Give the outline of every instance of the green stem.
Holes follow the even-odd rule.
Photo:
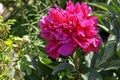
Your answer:
[[[78,70],[79,69],[78,60],[79,60],[78,57],[78,48],[76,48],[76,51],[74,59],[75,69]]]
[[[77,46],[76,50],[75,55],[73,59],[73,62],[75,66],[75,70],[77,71],[76,77],[78,77],[78,80],[80,80],[81,76],[80,78],[79,66],[78,62],[79,60],[79,56],[80,52],[79,54],[79,48]]]

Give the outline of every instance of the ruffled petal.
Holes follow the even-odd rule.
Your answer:
[[[74,37],[74,36],[72,37],[74,41],[75,43],[76,41],[76,45],[77,43],[79,47],[80,46],[82,48],[86,48],[90,45],[87,41],[83,40],[80,40]]]
[[[59,46],[61,44],[55,41],[49,41],[47,45],[45,47],[46,52],[48,52],[49,53],[54,51],[55,53],[55,49],[57,53],[57,49]]]
[[[49,57],[54,58],[52,59],[57,59],[59,56],[59,52],[58,54],[57,50],[55,50],[53,51],[48,53]]]
[[[97,52],[99,47],[102,42],[102,40],[97,36],[95,37],[94,38],[90,40],[89,38],[89,41],[90,45],[86,48],[84,48],[85,53],[86,52],[88,52],[92,51]]]
[[[59,53],[64,56],[68,56],[69,55],[74,51],[75,45],[73,42],[72,42],[65,44],[61,45],[59,49],[58,50]]]

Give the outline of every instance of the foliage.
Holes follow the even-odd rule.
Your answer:
[[[17,20],[12,19],[7,21],[8,22],[4,22],[3,18],[2,17],[1,15],[0,18],[0,34],[1,32],[0,39],[0,50],[1,48],[0,53],[0,80],[7,80],[15,78],[16,75],[14,74],[18,71],[19,74],[17,75],[21,74],[20,78],[21,77],[23,77],[23,71],[22,73],[18,67],[17,68],[17,63],[14,62],[18,60],[18,56],[21,54],[16,51],[20,51],[19,48],[24,48],[21,46],[24,46],[22,45],[26,43],[25,39],[26,40],[25,38],[21,38],[10,36],[8,36],[9,32],[10,32],[11,24],[15,24],[13,23]]]
[[[0,18],[0,80],[80,80],[108,80],[106,79],[113,80],[119,80],[120,78],[120,25],[120,0],[73,0],[74,4],[78,1],[82,2],[83,1],[89,2],[87,3],[92,6],[94,12],[92,14],[98,17],[99,22],[98,27],[99,25],[100,35],[103,39],[103,43],[97,53],[89,52],[91,53],[84,53],[81,49],[77,48],[76,47],[76,52],[75,52],[71,55],[67,57],[61,57],[57,60],[54,60],[49,58],[44,50],[44,47],[46,43],[46,41],[45,41],[39,37],[39,33],[40,31],[38,26],[38,22],[41,17],[45,15],[50,7],[52,7],[55,3],[59,5],[60,7],[64,8],[66,4],[65,4],[67,0],[0,0],[4,5],[5,9],[3,14]]]

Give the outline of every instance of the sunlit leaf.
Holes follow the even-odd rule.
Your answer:
[[[12,43],[14,42],[10,39],[9,39],[5,41],[4,40],[5,45],[11,46],[9,47],[12,48]]]
[[[106,11],[110,11],[107,9],[107,6],[106,8],[104,3],[94,2],[92,3],[90,3],[88,4],[99,8]]]

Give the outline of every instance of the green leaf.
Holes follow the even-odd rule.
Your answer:
[[[12,44],[12,40],[9,39],[5,41],[5,44],[11,46]]]
[[[117,40],[116,35],[110,34],[108,38],[108,41],[114,41],[112,40],[116,41]]]
[[[100,68],[104,69],[105,70],[116,69],[120,68],[120,60],[111,60],[113,61],[108,61],[101,65],[100,64]]]
[[[92,58],[94,54],[92,51],[90,54],[89,52],[89,54],[85,56],[86,64],[87,67],[90,67],[91,65]]]
[[[47,58],[41,58],[41,62],[45,64],[49,64],[53,62],[49,59]]]
[[[102,28],[104,31],[109,32],[109,30],[106,26],[99,24],[97,25]]]
[[[112,28],[113,33],[117,35],[118,36],[120,36],[120,17],[116,18],[112,20],[112,25],[111,25],[113,29]]]
[[[95,68],[98,68],[101,64],[105,63],[109,58],[110,60],[110,56],[111,58],[116,52],[116,41],[108,41],[105,45],[101,50],[99,54],[94,54],[93,60],[94,60],[92,64],[92,66],[93,64]]]
[[[24,62],[20,62],[20,69],[23,71],[27,70],[26,69],[26,64]]]
[[[114,16],[119,15],[119,12],[115,9],[116,8],[110,5],[108,5],[104,3],[96,2],[92,2],[94,3],[88,3],[91,5],[103,10],[109,12],[111,12]]]
[[[40,72],[41,72],[42,75],[47,75],[51,73],[52,71],[52,70],[49,66],[44,64],[40,62],[38,64],[37,62],[36,69],[37,70]]]
[[[112,28],[113,26],[112,32],[116,35],[117,43],[117,54],[120,59],[120,17],[116,18],[112,21]]]
[[[120,0],[112,0],[118,7],[120,10]]]
[[[29,76],[32,72],[31,68],[29,67],[28,68],[27,66],[26,71]]]
[[[44,80],[59,80],[59,76],[57,75],[50,75]]]
[[[99,8],[105,11],[109,11],[105,6],[105,4],[103,3],[97,2],[93,2],[88,4]]]
[[[3,21],[4,21],[2,16],[0,16],[0,26]]]
[[[105,77],[104,80],[119,80],[115,77],[112,77],[108,76],[110,77]]]
[[[83,79],[84,80],[103,80],[102,76],[96,71],[92,69],[90,69],[88,70],[90,71],[85,74],[81,74],[81,75]]]
[[[31,62],[31,57],[28,55],[24,55],[24,56],[26,59],[26,61]]]
[[[56,66],[52,73],[54,75],[62,71],[66,71],[67,75],[68,74],[72,72],[74,68],[71,64],[65,63],[61,63],[57,66]]]
[[[11,25],[9,24],[13,24],[17,21],[14,19],[10,19],[12,20],[9,20],[5,23],[7,24]]]
[[[117,55],[120,59],[120,47],[117,51]]]
[[[120,1],[118,0],[112,0],[111,3],[111,4],[116,10],[116,11],[120,12]]]
[[[90,74],[89,72],[88,80],[103,80],[100,74],[99,73],[92,69],[90,69]]]

